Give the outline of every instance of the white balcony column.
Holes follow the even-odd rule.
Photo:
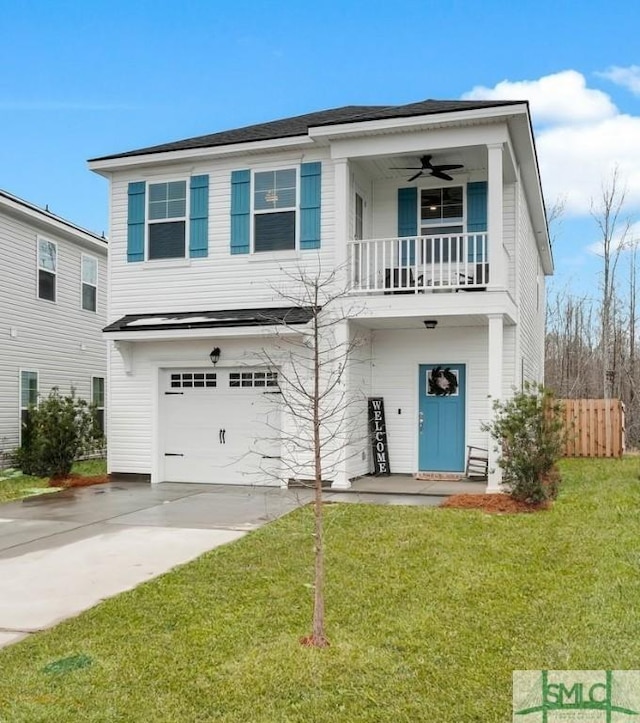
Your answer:
[[[339,286],[345,289],[349,280],[348,272],[347,241],[349,237],[349,210],[350,198],[349,165],[347,158],[333,159],[334,169],[334,250],[335,265]]]
[[[507,283],[505,260],[503,248],[503,144],[487,144],[488,160],[487,226],[488,240],[489,288],[505,288]]]
[[[488,314],[488,321],[488,410],[488,419],[492,420],[494,415],[493,406],[495,401],[502,399],[503,391],[503,314]],[[495,441],[491,438],[489,442],[488,466],[489,468],[487,492],[501,492],[502,470],[498,465],[497,460],[500,453],[495,450]]]
[[[346,318],[336,322],[333,329],[335,352],[335,366],[334,373],[342,372],[341,377],[334,390],[336,414],[327,423],[335,424],[337,428],[333,438],[334,448],[331,452],[333,459],[333,471],[331,489],[349,489],[351,484],[348,472],[348,463],[351,456],[350,445],[353,432],[352,426],[353,420],[350,412],[349,397],[350,391],[349,386],[350,366],[349,362],[350,332],[349,322]]]

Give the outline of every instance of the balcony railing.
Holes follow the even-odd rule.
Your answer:
[[[477,291],[486,289],[489,282],[489,271],[486,233],[467,233],[444,236],[437,235],[350,241],[348,245],[348,256],[350,287],[351,293],[412,293],[451,290]]]

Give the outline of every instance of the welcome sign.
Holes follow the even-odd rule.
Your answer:
[[[390,469],[385,418],[383,398],[368,398],[368,404],[369,424],[374,464],[374,474],[379,476],[391,474]]]

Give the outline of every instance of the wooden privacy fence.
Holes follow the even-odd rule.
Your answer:
[[[625,450],[624,405],[622,401],[615,399],[563,399],[562,403],[564,407],[564,421],[566,437],[564,456],[569,457],[621,457]]]

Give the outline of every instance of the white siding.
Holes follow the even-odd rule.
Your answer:
[[[392,472],[403,473],[412,473],[418,470],[417,432],[418,428],[418,377],[420,364],[462,363],[466,365],[467,382],[466,413],[466,443],[487,447],[488,443],[487,435],[480,428],[481,423],[489,419],[490,402],[487,397],[488,381],[488,371],[487,326],[478,327],[438,328],[432,331],[373,331],[373,362],[371,395],[384,398],[391,467]]]
[[[516,284],[516,261],[517,257],[516,242],[516,184],[506,184],[503,189],[503,246],[507,255],[507,288],[513,294],[515,294]]]
[[[544,350],[545,285],[539,259],[539,255],[525,198],[521,192],[518,201],[518,289],[517,300],[519,308],[519,362],[523,381],[543,381]]]
[[[277,156],[243,157],[185,167],[162,168],[139,175],[116,176],[112,184],[110,248],[111,288],[110,322],[128,313],[194,311],[284,305],[280,291],[291,292],[291,282],[286,273],[294,274],[300,265],[315,268],[319,261],[324,268],[330,268],[334,258],[334,174],[331,162],[316,153],[311,157],[305,157],[303,162],[322,161],[322,188],[321,249],[308,251],[230,255],[230,229],[231,171],[239,169],[263,170],[296,166],[301,162],[300,155],[282,153]],[[127,235],[127,189],[129,181],[181,178],[201,174],[209,174],[209,256],[204,258],[128,263],[126,255]]]
[[[100,333],[106,322],[106,294],[107,290],[106,249],[95,249],[73,240],[73,234],[52,233],[46,225],[38,226],[21,218],[0,211],[0,341],[0,453],[15,448],[19,439],[19,369],[39,371],[39,392],[45,396],[54,385],[67,394],[72,386],[80,397],[91,399],[91,376],[106,377],[106,345]],[[37,235],[57,243],[57,299],[55,303],[37,298]],[[81,310],[81,253],[92,255],[98,259],[98,284],[97,313]]]
[[[351,478],[369,473],[372,469],[370,442],[369,438],[367,398],[371,396],[372,380],[372,367],[371,360],[372,356],[371,333],[365,330],[352,331],[352,339],[354,347],[347,370],[346,379],[349,403],[348,408],[351,442],[346,452],[348,456],[347,463],[347,476]]]

